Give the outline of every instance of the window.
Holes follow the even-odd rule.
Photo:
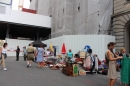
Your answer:
[[[80,3],[78,7],[78,12],[80,12]]]
[[[130,3],[130,0],[125,0],[125,4]]]
[[[64,8],[63,10],[63,15],[64,13]]]
[[[130,0],[125,0],[128,2],[130,2]]]

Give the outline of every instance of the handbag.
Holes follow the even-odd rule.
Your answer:
[[[4,58],[7,58],[7,54],[3,55],[6,57]]]
[[[0,61],[2,58],[2,54],[0,54]]]

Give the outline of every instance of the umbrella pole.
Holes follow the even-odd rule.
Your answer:
[[[62,59],[65,60],[65,58],[66,54],[62,54]]]
[[[39,30],[38,28],[37,35],[37,40],[39,40]]]

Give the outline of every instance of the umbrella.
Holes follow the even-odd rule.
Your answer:
[[[35,40],[37,41],[32,42],[33,46],[36,47],[41,47],[39,46],[43,45],[43,47],[47,47],[47,45],[43,43],[39,40]]]
[[[66,50],[64,42],[62,46],[62,51],[61,52],[62,54],[66,54]]]
[[[54,51],[54,49],[52,43],[50,45],[50,49],[53,53]]]

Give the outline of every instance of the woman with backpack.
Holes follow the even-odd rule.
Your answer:
[[[105,56],[106,60],[106,64],[108,67],[108,71],[109,85],[107,86],[114,86],[115,82],[117,78],[116,64],[116,60],[124,58],[119,56],[118,56],[114,54],[113,49],[114,49],[116,44],[113,42],[111,42],[107,45],[108,49],[106,52]]]

